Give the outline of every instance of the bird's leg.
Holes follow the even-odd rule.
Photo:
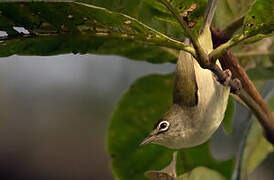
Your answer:
[[[237,78],[233,78],[235,79],[232,79],[230,83],[233,84],[229,86],[231,86],[231,91],[230,89],[231,93],[233,93],[239,95],[242,88],[242,84],[240,80]]]
[[[217,81],[219,81],[222,85],[227,86],[229,86],[229,84],[232,78],[232,74],[230,70],[228,69],[224,69],[226,70],[223,70],[224,75],[224,79],[219,79],[217,76]]]
[[[216,76],[215,76],[217,81],[221,84],[225,86],[230,86],[231,88],[231,93],[238,94],[239,94],[240,90],[242,89],[242,85],[239,79],[236,78],[232,79],[232,74],[230,70],[228,69],[223,70],[216,65],[212,68],[211,67],[211,71],[213,71]]]

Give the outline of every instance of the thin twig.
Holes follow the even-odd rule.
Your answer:
[[[240,43],[244,43],[253,42],[257,41],[270,36],[274,35],[274,32],[266,35],[264,34],[250,34],[246,35],[244,34],[238,35],[229,40],[222,44],[212,51],[209,55],[209,60],[210,62],[214,62],[219,58],[220,58],[223,53],[229,49]]]
[[[230,48],[231,48],[236,45],[248,38],[249,38],[249,37],[242,34],[242,35],[237,36],[233,38],[219,46],[215,49],[209,54],[209,58],[211,62],[215,62],[218,58],[220,58],[223,53]]]

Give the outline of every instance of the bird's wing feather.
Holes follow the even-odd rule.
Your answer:
[[[184,51],[180,51],[179,58],[177,62],[175,76],[174,84],[173,97],[173,103],[177,104],[181,106],[196,106],[198,103],[198,96],[197,91],[198,93],[198,87],[197,85],[195,71],[193,61],[193,57],[188,53]]]

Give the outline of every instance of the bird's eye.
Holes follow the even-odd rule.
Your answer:
[[[167,121],[163,121],[159,123],[158,127],[159,131],[163,132],[164,131],[168,130],[169,126],[169,122]]]

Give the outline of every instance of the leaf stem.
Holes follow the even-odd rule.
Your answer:
[[[220,58],[223,53],[232,47],[240,43],[244,43],[253,42],[257,41],[270,36],[274,34],[274,32],[272,33],[267,35],[261,34],[254,34],[244,35],[246,34],[237,35],[231,39],[227,41],[228,40],[225,40],[226,42],[222,44],[212,51],[209,55],[209,60],[210,62],[214,62],[219,58]],[[210,28],[213,29],[215,28]],[[223,33],[218,33],[221,34]]]
[[[211,62],[215,62],[218,58],[220,58],[223,53],[230,48],[236,45],[244,40],[248,38],[248,37],[242,34],[243,35],[239,35],[231,39],[225,43],[224,43],[215,49],[209,54],[209,58]]]

